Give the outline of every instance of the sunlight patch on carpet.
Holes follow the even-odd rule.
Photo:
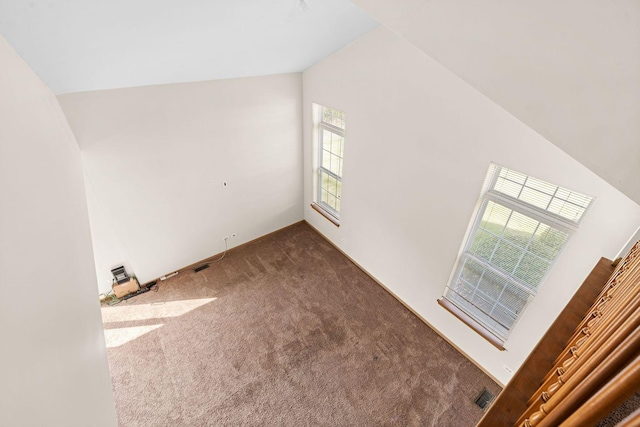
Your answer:
[[[134,321],[148,320],[181,316],[195,309],[215,300],[217,298],[203,298],[201,299],[182,300],[176,301],[158,302],[149,304],[131,305],[123,305],[108,307],[102,307],[102,317],[104,323]]]
[[[121,346],[154,330],[163,326],[161,323],[156,325],[150,325],[134,327],[130,327],[110,329],[105,330],[105,339],[107,348],[112,348]]]

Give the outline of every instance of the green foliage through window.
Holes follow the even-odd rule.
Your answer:
[[[457,271],[454,278],[445,291],[445,297],[479,322],[500,339],[506,339],[511,329],[528,303],[535,295],[569,238],[571,229],[575,227],[591,202],[592,198],[493,164],[487,177],[488,187],[484,192],[475,224],[457,264]]]

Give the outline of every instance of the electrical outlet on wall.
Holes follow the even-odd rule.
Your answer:
[[[223,239],[224,241],[228,241],[232,238],[236,238],[238,235],[239,234],[235,232],[230,235],[224,236]]]

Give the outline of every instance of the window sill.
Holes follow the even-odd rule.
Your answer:
[[[437,300],[438,304],[455,316],[489,342],[501,351],[505,351],[504,342],[491,333],[479,323],[461,310],[448,300],[443,297]]]
[[[316,203],[311,203],[311,207],[323,216],[337,227],[341,226],[340,225],[339,219],[334,216],[327,211]]]

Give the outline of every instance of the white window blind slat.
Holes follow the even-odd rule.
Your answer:
[[[569,238],[571,230],[575,228],[591,203],[592,198],[497,165],[492,164],[486,177],[480,204],[473,228],[459,258],[451,281],[445,289],[444,297],[478,322],[492,334],[504,341],[528,303],[535,295]]]

